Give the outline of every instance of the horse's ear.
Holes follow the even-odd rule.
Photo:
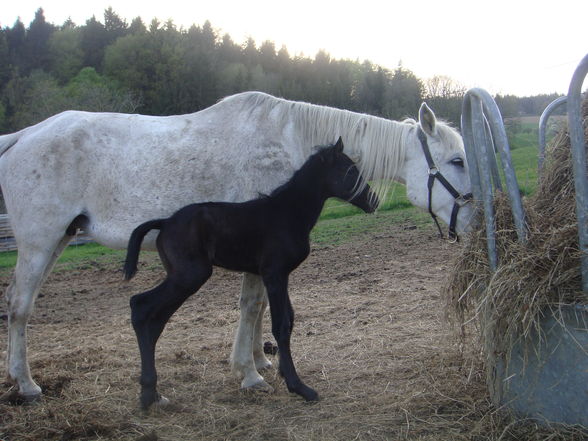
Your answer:
[[[424,101],[420,107],[419,114],[419,123],[422,129],[427,135],[432,136],[436,134],[436,118],[434,113],[428,106]]]
[[[337,152],[342,153],[344,149],[343,140],[342,142],[342,137],[340,136],[337,141],[334,147]]]

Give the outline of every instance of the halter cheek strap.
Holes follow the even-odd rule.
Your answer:
[[[472,193],[468,193],[464,195],[458,192],[442,174],[435,164],[431,154],[426,135],[419,126],[417,131],[417,135],[424,153],[429,169],[429,174],[427,186],[428,188],[428,210],[438,229],[441,238],[444,237],[441,227],[438,221],[437,216],[432,209],[432,190],[437,179],[443,186],[454,198],[454,204],[451,215],[448,232],[448,236],[450,240],[455,241],[459,240],[458,236],[456,232],[457,219],[460,208],[471,201],[473,197]]]

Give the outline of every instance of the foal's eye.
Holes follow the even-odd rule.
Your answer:
[[[464,162],[462,158],[455,158],[450,161],[453,165],[463,168],[464,166]]]

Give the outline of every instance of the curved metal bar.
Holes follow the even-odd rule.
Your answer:
[[[504,126],[502,117],[494,99],[490,96],[488,92],[482,89],[477,88],[467,91],[479,97],[483,104],[484,110],[488,117],[492,135],[500,155],[501,162],[505,177],[508,195],[513,213],[518,240],[523,243],[527,241],[527,232],[525,222],[525,217],[518,183],[512,163],[508,140]]]
[[[579,245],[581,253],[582,291],[588,292],[588,178],[586,174],[586,155],[584,135],[584,131],[582,123],[581,100],[581,88],[585,78],[588,73],[588,55],[586,55],[579,64],[574,73],[571,80],[568,92],[568,123],[571,142],[573,163],[574,180],[576,196],[576,212],[578,224]]]
[[[461,121],[464,144],[469,167],[472,190],[475,200],[482,202],[485,223],[489,264],[492,271],[496,270],[498,263],[495,234],[495,214],[493,204],[493,190],[489,164],[496,161],[494,153],[488,154],[493,149],[488,149],[486,145],[488,138],[485,131],[478,130],[484,126],[484,118],[482,104],[475,95],[467,96],[463,100]]]
[[[488,151],[487,154],[491,157],[495,157],[496,153],[494,140],[493,140],[489,121],[484,114],[484,129],[486,138],[486,142],[485,144]],[[490,162],[490,164],[493,182],[496,189],[501,191],[503,190],[497,163],[495,160]]]
[[[539,150],[538,161],[538,172],[540,178],[541,176],[541,171],[542,171],[545,158],[546,140],[546,129],[548,120],[552,113],[559,107],[567,103],[567,96],[563,96],[558,98],[553,101],[546,107],[541,115],[539,122],[538,141]]]
[[[472,120],[471,99],[464,98],[462,103],[461,126],[462,135],[464,142],[464,146],[469,169],[470,180],[475,201],[483,201],[482,190],[480,179],[480,173],[477,158],[478,154],[474,144],[473,132],[471,118]]]
[[[500,156],[519,241],[526,242],[527,234],[523,207],[517,180],[512,165],[509,145],[501,114],[493,98],[483,89],[475,88],[468,91],[465,96],[462,106],[462,132],[469,167],[473,193],[476,200],[482,201],[486,228],[489,262],[493,271],[497,268],[498,260],[495,235],[495,215],[493,205],[494,198],[493,189],[502,190],[498,170],[494,146],[496,146]]]

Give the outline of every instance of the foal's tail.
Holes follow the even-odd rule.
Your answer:
[[[165,219],[159,219],[146,222],[138,226],[132,233],[129,240],[127,248],[127,254],[123,271],[125,280],[130,280],[136,273],[139,254],[142,242],[145,236],[150,230],[155,229],[161,230],[163,226]]]

